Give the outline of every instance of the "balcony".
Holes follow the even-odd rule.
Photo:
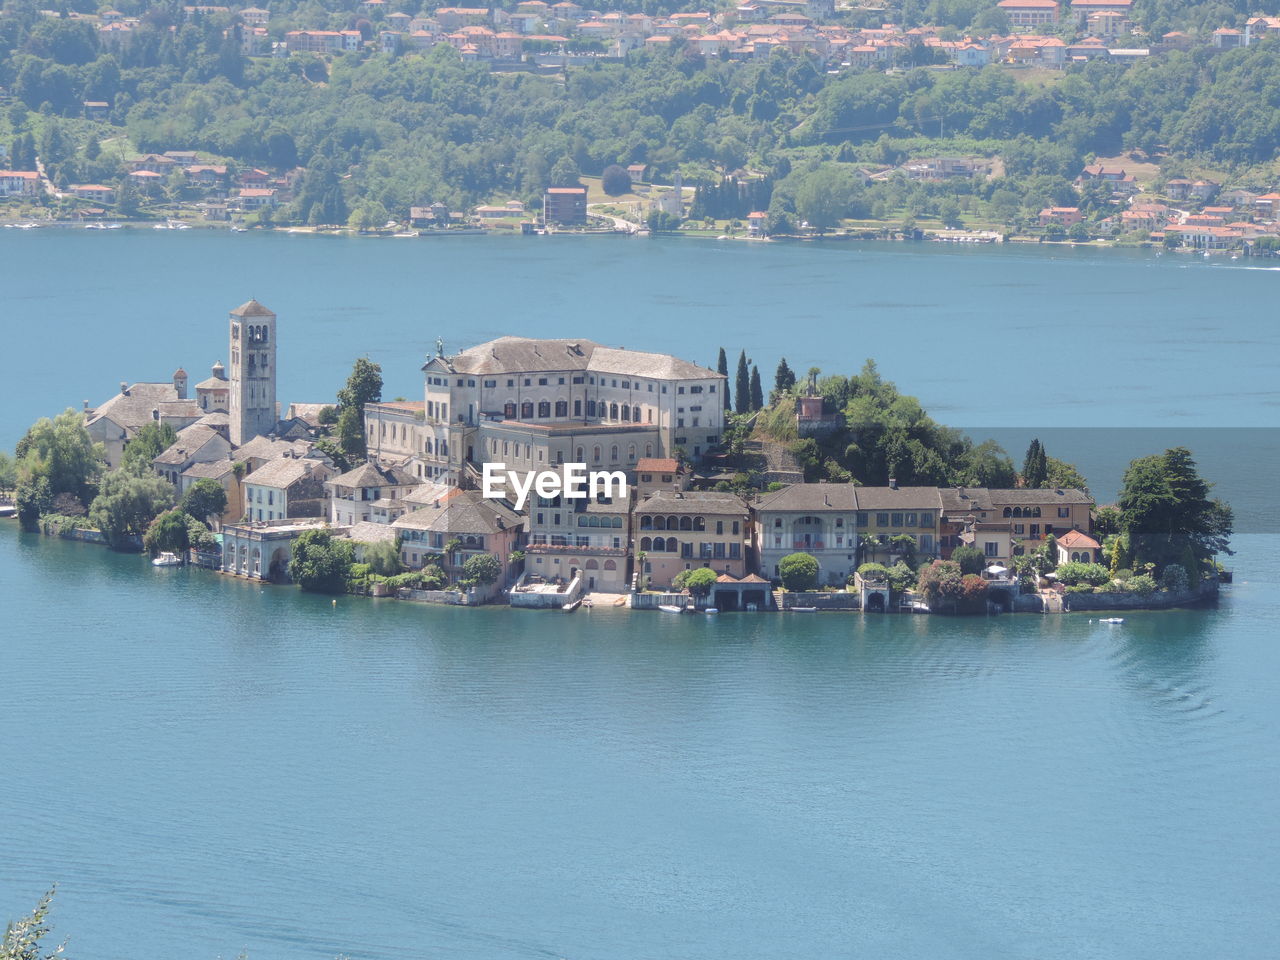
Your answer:
[[[798,540],[793,542],[793,549],[800,551],[805,551],[815,549],[825,549],[825,545],[823,541],[819,540],[806,543],[804,540]]]

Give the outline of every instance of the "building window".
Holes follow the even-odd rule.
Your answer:
[[[1070,507],[1058,507],[1058,518],[1070,518]]]
[[[568,413],[568,403],[564,400],[557,400],[555,403],[555,415],[557,419],[562,419],[567,417]]]
[[[868,513],[864,512],[858,512],[856,515],[856,524],[860,527],[866,527],[868,524]]]
[[[889,525],[889,513],[877,513],[877,526],[881,527],[885,527]]]
[[[534,405],[532,401],[526,401],[521,404],[521,419],[529,420],[533,418],[534,410]]]
[[[984,553],[987,558],[993,558],[998,556],[998,544],[994,541],[988,541],[984,543]]]
[[[491,379],[484,381],[484,388],[496,388],[497,384],[496,380]]]
[[[551,406],[550,402],[545,400],[538,403],[538,417],[542,419],[550,418],[551,413]]]
[[[891,525],[895,527],[899,527],[903,525],[903,513],[892,513]]]

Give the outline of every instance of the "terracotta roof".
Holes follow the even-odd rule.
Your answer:
[[[636,472],[675,473],[679,472],[679,462],[672,458],[640,458],[636,464]]]
[[[1080,531],[1076,530],[1071,530],[1057,538],[1058,545],[1067,548],[1099,549],[1100,545],[1097,541]]]

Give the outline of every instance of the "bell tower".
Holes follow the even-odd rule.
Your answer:
[[[230,442],[235,446],[240,446],[257,436],[269,434],[279,420],[276,399],[276,314],[252,298],[230,313],[229,417],[230,421]]]

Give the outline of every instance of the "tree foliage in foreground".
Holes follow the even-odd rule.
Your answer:
[[[3,939],[0,943],[0,960],[53,960],[63,954],[65,942],[50,950],[45,947],[43,941],[52,932],[48,917],[56,887],[43,895],[30,915],[7,924]]]
[[[318,529],[304,532],[296,539],[288,571],[290,576],[304,591],[331,594],[344,593],[354,557],[351,541],[334,537],[328,530]]]

